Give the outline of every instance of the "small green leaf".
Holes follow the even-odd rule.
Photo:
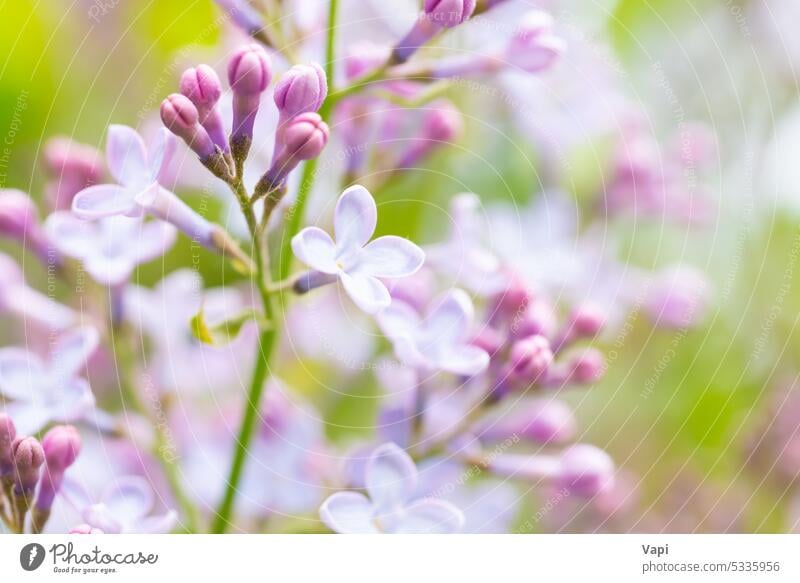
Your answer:
[[[254,310],[246,310],[231,318],[213,325],[209,325],[205,319],[203,307],[190,321],[191,330],[194,337],[205,344],[216,346],[224,345],[233,341],[241,331],[245,324],[251,321],[256,322],[262,330],[268,327],[269,323],[265,321]]]

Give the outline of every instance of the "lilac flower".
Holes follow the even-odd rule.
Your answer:
[[[99,283],[110,286],[117,286],[126,282],[138,264],[147,262],[164,254],[175,241],[176,231],[172,225],[159,221],[146,222],[139,218],[132,218],[124,216],[111,216],[97,221],[89,222],[81,220],[71,213],[60,211],[50,215],[45,223],[46,232],[56,248],[65,255],[80,260],[91,277]]]
[[[136,201],[143,193],[156,186],[166,169],[174,152],[175,142],[171,134],[165,129],[158,132],[155,142],[148,149],[141,137],[134,129],[123,125],[111,125],[107,132],[106,161],[116,184],[100,184],[86,188],[75,195],[72,204],[72,210],[80,217],[86,219],[94,219],[122,214],[133,217],[141,216],[146,209]]]
[[[20,435],[29,435],[35,433],[51,422],[69,422],[81,419],[93,410],[95,401],[89,383],[78,375],[97,347],[99,339],[97,330],[88,327],[79,329],[60,338],[55,344],[49,362],[45,363],[38,356],[20,348],[0,348],[0,394],[11,401],[5,408],[14,422]]]
[[[14,240],[24,247],[33,251],[46,266],[48,263],[48,255],[49,247],[39,221],[38,210],[28,194],[16,189],[0,189],[0,235]],[[58,260],[54,255],[53,259]]]
[[[484,241],[487,228],[479,213],[481,206],[480,199],[474,193],[462,193],[454,196],[450,203],[450,212],[452,225],[446,241],[427,247],[428,263],[444,274],[449,276],[471,291],[484,295],[497,292],[507,284],[508,277],[503,271],[501,262]]]
[[[102,162],[102,154],[92,146],[76,142],[67,137],[56,137],[48,140],[44,148],[44,162],[45,168],[51,180],[46,187],[46,198],[51,208],[57,210],[68,210],[71,206],[75,194],[91,185],[99,182],[103,171]]]
[[[566,49],[566,42],[552,32],[553,24],[553,17],[544,11],[532,10],[523,15],[519,30],[515,34],[506,49],[506,59],[513,65],[529,73],[535,73],[550,67],[553,63]]]
[[[489,355],[483,350],[469,344],[471,327],[474,317],[474,308],[470,299],[463,290],[455,289],[444,294],[435,301],[423,319],[410,306],[397,301],[378,315],[378,322],[383,332],[393,343],[398,358],[409,366],[425,370],[440,370],[462,375],[475,375],[485,370],[489,363]]]
[[[56,302],[47,296],[26,285],[21,270],[15,261],[5,254],[0,253],[0,312],[11,312],[22,318],[25,322],[32,321],[46,328],[54,330],[63,330],[75,324],[77,316],[71,309]]]
[[[430,498],[413,499],[419,477],[417,470],[409,455],[393,443],[387,443],[377,448],[366,465],[365,484],[369,497],[357,492],[338,492],[329,497],[320,508],[320,517],[330,529],[343,534],[374,534],[378,533],[397,534],[445,534],[458,532],[464,524],[464,514],[449,502]]]
[[[162,534],[170,532],[177,522],[177,515],[172,509],[161,515],[150,515],[155,503],[153,491],[149,483],[143,478],[136,476],[121,477],[105,491],[99,502],[86,507],[83,511],[83,518],[88,525],[109,534]]]
[[[377,278],[394,278],[413,275],[424,263],[424,253],[420,248],[408,240],[395,236],[384,236],[369,242],[375,230],[377,219],[377,207],[371,194],[363,186],[354,186],[344,191],[337,204],[334,214],[335,243],[325,231],[317,227],[306,227],[292,239],[292,247],[296,256],[316,272],[340,280],[351,299],[365,312],[373,314],[392,303],[387,287]]]
[[[76,194],[72,206],[73,213],[82,219],[96,219],[122,215],[130,217],[139,217],[146,213],[172,225],[206,248],[219,252],[226,252],[234,257],[241,258],[241,252],[220,227],[211,223],[192,209],[173,192],[161,186],[167,172],[175,147],[174,136],[164,128],[159,129],[156,138],[148,152],[140,135],[129,126],[113,125],[108,129],[107,146],[107,161],[113,175],[119,184],[103,184],[89,187]]]

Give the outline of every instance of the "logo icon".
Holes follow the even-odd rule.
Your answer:
[[[37,543],[29,543],[23,547],[20,553],[20,563],[23,569],[27,571],[34,571],[42,565],[46,555],[44,547]]]

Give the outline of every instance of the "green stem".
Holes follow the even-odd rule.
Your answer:
[[[252,440],[272,356],[276,343],[278,325],[270,295],[269,268],[268,254],[265,248],[265,233],[260,229],[248,195],[240,179],[237,179],[232,188],[239,202],[252,237],[253,256],[256,267],[256,284],[262,304],[265,318],[272,325],[267,329],[262,329],[259,336],[255,363],[241,425],[238,435],[225,493],[217,511],[212,527],[213,533],[223,533],[228,528],[249,447]]]
[[[176,461],[167,457],[167,446],[171,440],[165,429],[165,422],[154,418],[152,408],[141,400],[139,393],[132,384],[135,372],[134,363],[130,346],[129,329],[124,325],[111,330],[112,345],[119,370],[120,385],[123,402],[123,407],[128,406],[148,419],[155,432],[155,438],[151,452],[159,464],[175,499],[183,514],[185,521],[185,529],[190,533],[197,532],[199,522],[196,508],[184,491],[178,469]]]

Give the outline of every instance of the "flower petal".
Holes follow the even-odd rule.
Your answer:
[[[488,367],[490,358],[487,352],[477,347],[469,345],[464,345],[451,350],[447,350],[435,360],[435,364],[439,369],[460,375],[473,376],[484,371]]]
[[[416,332],[421,320],[418,314],[414,308],[405,302],[398,300],[394,300],[389,307],[382,311],[377,317],[377,321],[384,335],[391,339],[402,336],[411,336]]]
[[[60,211],[51,214],[46,220],[45,227],[48,238],[58,251],[72,258],[83,259],[96,250],[97,246],[96,240],[97,230],[96,224],[81,220],[68,211]]]
[[[50,409],[41,405],[41,403],[34,401],[20,401],[10,403],[3,408],[4,412],[10,416],[14,423],[18,435],[32,435],[38,432],[53,420]]]
[[[345,289],[350,297],[358,307],[367,313],[374,314],[387,307],[391,304],[391,297],[385,285],[376,278],[363,274],[355,274],[341,273],[340,278]]]
[[[375,534],[379,532],[373,520],[373,507],[365,495],[355,492],[337,492],[326,499],[321,506],[319,512],[321,520],[333,531],[343,534]]]
[[[464,513],[452,504],[443,500],[435,499],[422,499],[406,507],[406,514],[394,525],[393,534],[450,534],[458,532],[462,529],[465,521]]]
[[[109,169],[113,177],[123,186],[136,188],[148,182],[149,174],[145,145],[141,137],[133,128],[122,125],[112,125],[108,128],[107,137],[106,157]]]
[[[375,230],[377,222],[377,208],[373,197],[364,187],[357,185],[345,190],[337,203],[334,214],[334,225],[337,251],[341,253],[363,247],[371,238]]]
[[[126,476],[118,479],[103,493],[102,500],[115,520],[124,525],[132,524],[147,516],[153,507],[154,501],[153,491],[148,481],[138,476]]]
[[[463,342],[467,335],[474,316],[474,307],[469,297],[463,290],[454,289],[440,297],[431,309],[423,325],[425,333],[425,343],[452,346]]]
[[[45,380],[43,364],[38,356],[20,348],[9,347],[0,349],[0,393],[8,399],[30,401],[35,402],[39,397],[39,390]]]
[[[86,188],[77,193],[72,202],[72,212],[81,219],[96,219],[116,215],[137,213],[138,209],[135,200],[136,191],[121,186],[110,184],[101,184]]]
[[[77,377],[55,386],[53,391],[48,395],[49,401],[44,406],[49,412],[48,416],[52,420],[66,423],[78,421],[83,418],[94,408],[95,402],[94,396],[87,381]]]
[[[135,264],[127,256],[109,256],[101,254],[97,254],[86,258],[84,262],[84,267],[87,273],[98,283],[102,285],[111,286],[121,284],[129,279],[135,268]]]
[[[313,269],[329,274],[334,274],[340,271],[335,261],[336,247],[329,234],[317,227],[307,227],[301,231],[293,238],[291,243],[293,252],[298,259]]]
[[[149,181],[162,183],[166,180],[166,176],[171,161],[176,149],[176,141],[175,136],[164,127],[160,127],[150,146],[148,154]]]
[[[177,229],[170,224],[157,220],[143,223],[137,233],[136,240],[131,242],[130,256],[136,264],[144,263],[161,256],[174,244],[177,236]]]
[[[50,368],[50,374],[57,378],[68,379],[77,375],[86,365],[87,360],[97,349],[99,342],[99,334],[96,328],[90,326],[86,326],[69,333],[59,338],[53,349]]]
[[[417,469],[409,455],[402,449],[393,443],[387,443],[375,449],[367,464],[365,475],[365,485],[377,513],[391,513],[402,507],[413,494],[417,483]]]
[[[413,274],[421,267],[425,259],[425,255],[421,248],[404,238],[395,236],[385,236],[374,240],[366,245],[358,264],[358,270],[376,277],[405,277]]]
[[[107,505],[103,503],[95,504],[88,507],[83,511],[82,516],[84,521],[93,527],[101,529],[104,533],[111,534],[118,534],[122,533],[123,527],[120,521],[114,515]]]
[[[132,529],[127,532],[141,534],[168,534],[175,526],[178,522],[178,516],[175,511],[171,510],[162,515],[148,516],[131,525]]]

